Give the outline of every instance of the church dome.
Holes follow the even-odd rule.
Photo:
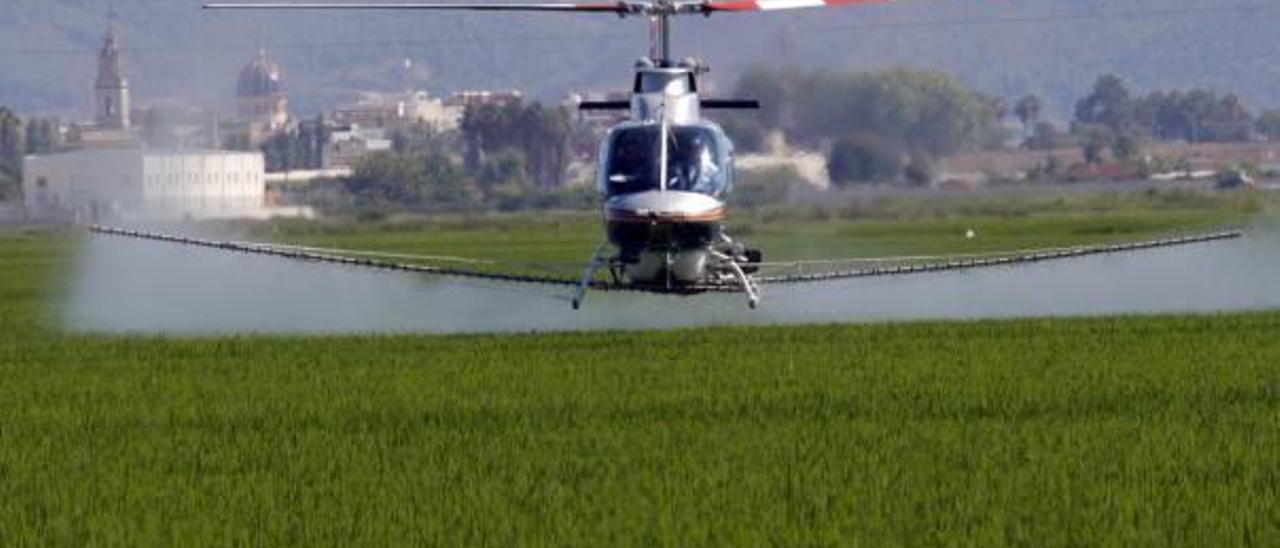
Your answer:
[[[255,98],[268,97],[283,93],[284,89],[282,75],[279,65],[269,59],[264,51],[260,50],[257,55],[240,73],[237,85],[237,96],[241,98]]]

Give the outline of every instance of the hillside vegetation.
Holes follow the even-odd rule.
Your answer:
[[[1049,100],[1050,115],[1065,120],[1078,96],[1099,74],[1114,73],[1129,79],[1139,90],[1205,88],[1240,92],[1245,101],[1260,107],[1280,104],[1276,59],[1280,52],[1272,31],[1280,11],[1265,3],[1206,3],[1193,0],[1108,0],[993,2],[912,1],[880,6],[681,21],[677,26],[678,52],[708,57],[721,88],[728,88],[744,65],[760,61],[797,63],[811,68],[868,69],[898,66],[941,70],[988,94],[1015,98],[1033,92]],[[145,100],[168,97],[213,105],[229,104],[236,73],[262,42],[281,60],[298,108],[309,114],[344,88],[402,88],[405,82],[441,91],[462,88],[517,87],[559,98],[567,90],[588,87],[625,88],[628,62],[645,51],[644,24],[610,18],[435,14],[237,14],[201,12],[198,0],[113,2],[120,15],[128,67],[136,93]],[[88,111],[95,53],[101,39],[107,8],[103,2],[82,0],[8,2],[0,24],[0,101],[24,111]],[[408,76],[400,68],[406,56],[417,66]]]

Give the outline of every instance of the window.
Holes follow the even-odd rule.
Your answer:
[[[710,125],[669,126],[665,132],[666,178],[665,189],[696,192],[716,196],[728,190],[731,184],[732,160],[730,154],[732,147],[717,127]],[[609,196],[661,189],[661,160],[664,154],[662,126],[657,123],[616,129],[602,148],[602,174],[601,187]]]

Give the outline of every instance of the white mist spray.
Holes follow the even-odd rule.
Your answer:
[[[1260,225],[1238,240],[1071,259],[1011,267],[764,288],[762,309],[750,312],[740,295],[671,296],[591,293],[582,311],[571,311],[566,290],[495,283],[481,283],[298,261],[109,236],[90,236],[86,242],[64,315],[68,329],[88,331],[211,335],[241,333],[509,332],[514,331],[664,328],[709,325],[1058,316],[1077,315],[1237,311],[1280,307],[1280,233]]]

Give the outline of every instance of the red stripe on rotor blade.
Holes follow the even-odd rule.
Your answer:
[[[206,9],[271,10],[424,10],[495,11],[513,11],[592,12],[629,13],[627,5],[620,3],[586,3],[582,4],[564,3],[504,3],[428,2],[424,3],[396,2],[389,3],[287,2],[212,2],[202,5]]]
[[[838,6],[862,4],[887,3],[897,1],[895,0],[824,0],[824,3],[829,6]]]
[[[715,1],[705,4],[703,9],[708,12],[715,12],[724,11],[728,12],[780,10],[822,7],[837,7],[851,5],[889,3],[897,0],[821,0],[820,4],[804,2],[789,2],[785,0],[729,0],[727,1]]]
[[[706,4],[706,8],[711,11],[756,11],[760,9],[758,4],[754,1],[748,0],[740,0],[742,1],[720,2],[714,2]]]

